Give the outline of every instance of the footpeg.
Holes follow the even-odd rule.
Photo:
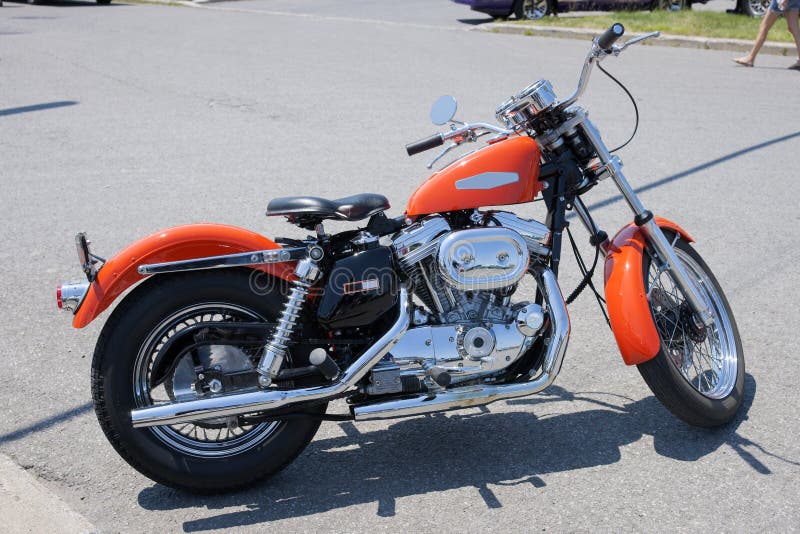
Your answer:
[[[433,366],[428,369],[427,372],[428,375],[435,383],[441,387],[446,387],[450,385],[452,378],[449,372],[442,368],[437,366]]]
[[[309,356],[309,362],[318,369],[323,376],[328,380],[332,380],[338,377],[341,371],[339,367],[333,359],[328,354],[323,348],[317,348],[312,350]]]

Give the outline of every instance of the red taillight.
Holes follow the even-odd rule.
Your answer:
[[[60,309],[75,313],[82,302],[88,291],[91,284],[84,282],[78,283],[70,283],[58,285],[56,292],[57,304]]]

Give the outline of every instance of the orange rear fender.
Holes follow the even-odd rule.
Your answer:
[[[608,249],[604,267],[605,293],[609,317],[612,329],[624,361],[628,365],[639,364],[654,358],[660,349],[660,341],[647,299],[642,271],[645,242],[644,234],[634,223],[630,223],[619,231],[612,240]],[[671,221],[656,216],[655,220],[659,227],[677,232],[688,242],[694,241],[687,232]]]
[[[73,327],[81,328],[89,324],[129,287],[145,278],[136,271],[140,265],[183,260],[253,251],[280,248],[277,243],[252,231],[232,226],[213,224],[191,224],[159,231],[133,243],[105,263],[98,273],[73,319]],[[281,263],[253,266],[253,268],[287,280],[293,275],[294,263]]]

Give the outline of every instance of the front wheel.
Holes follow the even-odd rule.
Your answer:
[[[638,366],[640,373],[654,394],[671,413],[689,424],[702,427],[713,427],[725,424],[734,418],[744,399],[745,362],[739,334],[731,309],[718,282],[698,253],[684,239],[678,238],[674,248],[677,256],[711,310],[714,321],[712,326],[702,329],[696,326],[689,304],[666,270],[648,254],[643,255],[643,275],[650,308],[661,342],[661,348],[656,357]],[[669,240],[675,239],[675,234],[665,232]]]
[[[177,488],[206,492],[230,490],[274,474],[290,463],[309,444],[320,424],[319,418],[304,418],[276,421],[253,418],[226,417],[189,423],[141,428],[132,428],[130,412],[136,408],[258,389],[256,367],[263,348],[263,339],[257,335],[252,339],[228,335],[240,324],[274,323],[284,301],[282,284],[276,279],[270,288],[250,283],[250,270],[243,269],[156,276],[137,287],[116,309],[103,329],[95,351],[92,367],[92,391],[97,417],[106,436],[116,450],[130,465],[154,481]],[[298,350],[287,354],[286,366],[308,365],[307,356]],[[324,414],[325,404],[315,409]]]

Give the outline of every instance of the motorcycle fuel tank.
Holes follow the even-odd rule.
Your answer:
[[[542,184],[537,180],[540,161],[540,151],[535,141],[527,136],[518,136],[493,143],[457,161],[433,175],[414,192],[405,210],[408,217],[488,206],[498,206],[531,202],[542,189]]]

